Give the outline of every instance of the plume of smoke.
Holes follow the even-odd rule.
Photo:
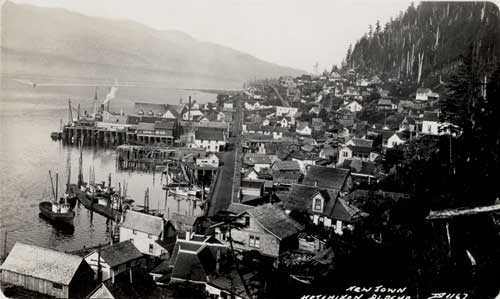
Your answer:
[[[115,86],[112,86],[108,94],[107,94],[105,99],[102,104],[104,105],[105,104],[110,100],[114,98],[115,98],[118,88],[116,80],[115,81]]]

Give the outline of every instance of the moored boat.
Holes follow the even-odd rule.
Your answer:
[[[56,172],[56,187],[54,188],[50,171],[49,172],[50,177],[53,197],[53,201],[42,201],[39,205],[39,209],[42,215],[43,216],[55,222],[63,223],[68,224],[72,224],[75,214],[71,207],[67,194],[61,198],[58,199],[57,193],[58,185],[58,175]]]

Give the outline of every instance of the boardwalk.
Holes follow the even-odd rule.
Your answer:
[[[241,107],[239,99],[235,102],[237,109],[233,121],[233,129],[232,136],[229,141],[229,145],[227,151],[223,153],[221,160],[223,164],[215,187],[213,197],[208,214],[209,216],[213,216],[218,211],[227,209],[232,201],[237,201],[237,194],[239,194],[240,173],[239,173],[241,157],[240,137],[241,127]]]

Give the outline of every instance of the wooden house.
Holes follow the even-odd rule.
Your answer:
[[[143,254],[136,248],[130,240],[115,243],[93,251],[86,256],[85,257],[85,261],[89,264],[96,274],[94,278],[98,277],[99,260],[98,258],[100,255],[100,263],[101,279],[104,280],[110,279],[113,281],[118,274],[125,272],[133,268],[141,266],[143,264],[144,258]]]
[[[140,252],[150,255],[157,256],[165,254],[166,249],[158,242],[175,236],[175,230],[172,225],[167,225],[164,220],[160,217],[155,216],[130,210],[128,210],[124,216],[124,220],[120,227],[120,242],[130,240]]]
[[[1,272],[1,282],[19,286],[26,289],[57,298],[79,298],[87,296],[95,286],[94,279],[94,273],[92,269],[82,257],[68,254],[54,250],[17,242],[0,268]]]
[[[270,204],[266,204],[246,210],[240,214],[241,221],[244,227],[238,230],[232,229],[231,233],[235,250],[246,251],[256,250],[263,255],[276,258],[282,253],[289,250],[298,248],[297,234],[305,229],[303,226],[291,218],[280,208],[275,205]],[[214,225],[215,231],[215,237],[226,244],[229,244],[227,231],[220,229],[218,224]]]

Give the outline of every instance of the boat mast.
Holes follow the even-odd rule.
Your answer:
[[[69,149],[68,153],[67,158],[66,168],[67,166],[67,179],[66,190],[66,194],[69,194],[70,189],[71,167],[71,152]]]
[[[83,136],[80,143],[80,147],[79,164],[78,182],[78,187],[82,187],[81,186],[83,183],[83,175],[82,164],[82,160],[83,142]]]
[[[58,173],[56,173],[56,183],[55,194],[56,202],[58,202],[57,197],[58,199]]]
[[[49,169],[49,175],[51,183],[52,194],[54,198],[54,201],[57,201],[57,196],[55,191],[53,182],[51,174],[51,172]]]

